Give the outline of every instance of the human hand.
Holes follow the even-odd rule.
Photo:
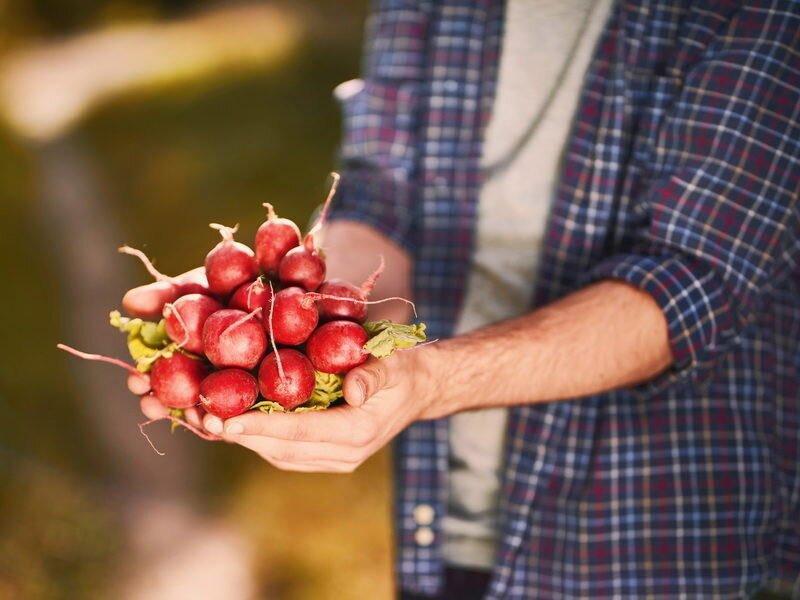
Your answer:
[[[223,421],[210,415],[204,416],[204,426],[207,431],[254,451],[265,460],[284,470],[312,472],[351,472],[386,444],[412,422],[424,417],[426,406],[436,395],[428,369],[424,368],[426,354],[432,347],[397,351],[391,358],[373,359],[349,372],[345,378],[344,389],[346,404],[324,410],[295,413],[272,413],[250,412]]]

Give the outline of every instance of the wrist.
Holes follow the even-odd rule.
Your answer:
[[[414,383],[413,397],[417,405],[417,420],[427,420],[439,418],[456,411],[450,405],[448,383],[451,379],[450,373],[447,362],[447,349],[442,347],[441,343],[437,342],[429,345],[408,351],[410,359],[409,369]]]

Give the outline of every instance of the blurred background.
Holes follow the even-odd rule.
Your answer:
[[[365,0],[296,0],[281,2],[205,2],[193,0],[0,0],[0,272],[4,281],[0,313],[0,596],[3,600],[118,599],[379,599],[391,597],[388,459],[383,452],[350,476],[282,474],[242,448],[207,443],[157,422],[149,431],[166,456],[157,456],[138,431],[138,401],[124,390],[125,372],[109,365],[81,361],[54,349],[58,341],[89,351],[125,358],[124,337],[106,324],[126,288],[150,281],[140,263],[115,251],[122,243],[145,249],[164,273],[175,274],[199,264],[219,237],[207,223],[241,224],[239,239],[249,244],[265,213],[260,203],[271,201],[281,214],[304,224],[326,191],[326,175],[334,166],[341,117],[331,92],[337,83],[357,76],[366,6]]]

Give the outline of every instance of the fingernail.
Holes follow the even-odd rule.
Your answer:
[[[205,427],[210,433],[218,434],[222,433],[222,423],[219,419],[215,418],[210,418],[206,420]]]
[[[244,431],[243,426],[239,423],[235,422],[230,424],[226,426],[226,432],[230,434],[239,434]]]

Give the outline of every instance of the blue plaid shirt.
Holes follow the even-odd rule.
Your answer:
[[[639,0],[619,3],[613,10],[590,65],[562,167],[560,188],[551,213],[533,308],[595,280],[611,278],[626,281],[650,293],[666,314],[675,364],[669,373],[641,386],[569,401],[517,407],[510,412],[502,505],[502,537],[488,598],[741,598],[770,578],[792,579],[800,573],[800,41],[800,2],[790,0],[718,1]],[[414,292],[419,314],[434,338],[450,336],[462,300],[474,241],[482,137],[493,102],[505,5],[498,0],[377,1],[370,25],[363,84],[344,97],[343,189],[333,216],[369,223],[405,247],[414,257]],[[413,424],[396,442],[396,505],[398,586],[416,593],[433,594],[442,586],[441,519],[446,507],[447,420]],[[433,544],[416,543],[414,509],[424,503],[434,508]]]

